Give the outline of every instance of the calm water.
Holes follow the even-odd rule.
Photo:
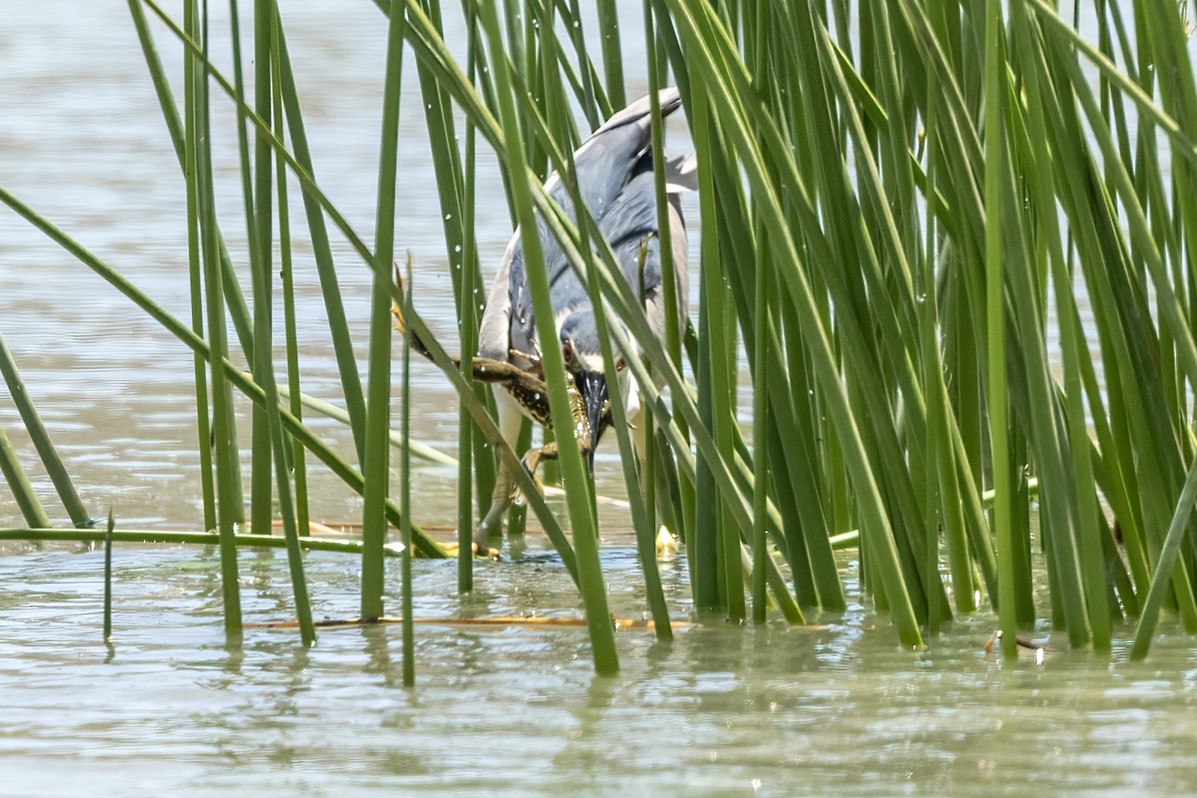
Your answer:
[[[593,678],[584,630],[423,626],[417,630],[418,687],[401,688],[398,628],[325,631],[317,648],[303,652],[291,631],[252,629],[238,651],[224,647],[215,557],[197,549],[118,549],[114,647],[100,644],[101,557],[78,549],[0,549],[0,795],[113,794],[375,794],[383,790],[445,794],[842,794],[990,794],[1056,790],[1092,794],[1196,794],[1197,670],[1191,641],[1172,632],[1143,664],[1125,664],[1126,629],[1114,660],[1074,651],[1004,668],[982,651],[993,617],[960,620],[918,656],[897,650],[889,625],[858,604],[819,630],[710,626],[683,630],[669,647],[638,630],[619,634],[624,673],[617,679]],[[173,313],[188,315],[182,183],[124,4],[0,0],[0,182],[114,265]],[[190,355],[112,290],[6,210],[0,210],[0,327],[83,495],[98,516],[113,505],[123,526],[193,527],[200,521]],[[366,241],[372,235],[384,20],[372,5],[290,0],[283,5],[320,182]],[[422,618],[579,614],[577,599],[559,563],[535,536],[524,560],[481,567],[473,596],[455,596],[453,563],[416,563],[417,614]],[[413,69],[405,69],[398,244],[414,253],[418,304],[448,340],[453,337],[448,275]],[[337,381],[310,255],[301,245],[298,264],[305,391],[335,400]],[[429,366],[416,362],[415,420],[418,438],[451,452],[456,438],[453,394]],[[348,617],[357,611],[357,565],[346,557],[313,553],[307,562],[318,617]],[[243,556],[247,621],[288,618],[289,589],[281,556]],[[215,125],[224,229],[235,258],[244,252],[231,117],[220,103]],[[634,556],[616,540],[603,553],[616,615],[638,618],[644,610]],[[412,475],[424,522],[445,522],[453,515],[453,471],[420,465]],[[334,235],[347,311],[360,341],[365,337],[369,275]],[[485,274],[493,273],[511,229],[503,201],[481,203],[478,225]],[[317,514],[335,521],[359,516],[358,499],[315,472]],[[63,520],[6,395],[0,416],[55,518]],[[689,618],[685,573],[673,565],[664,573],[674,617]],[[613,497],[623,493],[611,454],[599,455],[600,491]],[[0,489],[0,526],[21,523],[11,497]],[[336,423],[312,424],[348,454],[349,438]],[[482,195],[502,196],[496,172],[484,166],[478,182]],[[158,46],[177,75],[179,50],[161,29]],[[635,77],[639,30],[627,28],[629,74]],[[628,2],[624,19],[639,22],[640,3]],[[685,128],[672,132],[674,147],[685,147]]]
[[[391,792],[442,794],[551,794],[846,795],[1135,794],[1176,795],[1197,793],[1194,653],[1186,640],[1168,640],[1146,665],[1130,665],[1079,651],[1005,668],[982,651],[992,619],[964,620],[918,655],[896,651],[891,630],[856,604],[821,630],[712,626],[680,630],[672,645],[659,645],[643,630],[618,634],[624,670],[618,678],[593,677],[583,629],[417,627],[417,688],[402,688],[399,628],[323,631],[315,650],[300,649],[294,631],[253,629],[239,651],[226,650],[221,632],[216,558],[190,549],[117,551],[113,650],[100,643],[101,553],[43,552],[0,558],[0,795],[78,795],[102,782],[107,795],[247,793],[345,795]],[[416,613],[424,618],[521,614],[575,615],[577,600],[556,558],[534,547],[524,560],[483,567],[479,591],[465,599],[452,595],[453,563],[416,562]],[[283,557],[243,558],[247,621],[285,618],[289,593]],[[344,557],[314,554],[307,559],[319,617],[349,617],[356,610],[356,567]],[[616,615],[641,613],[639,580],[632,552],[608,548],[604,555]],[[684,573],[668,566],[664,575],[675,617],[686,617]]]

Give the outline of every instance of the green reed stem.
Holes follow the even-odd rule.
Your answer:
[[[402,448],[400,457],[401,491],[400,507],[403,520],[401,531],[403,550],[401,561],[402,609],[403,615],[403,684],[411,688],[415,682],[415,650],[413,616],[412,536],[411,493],[411,449],[409,445],[411,429],[411,341],[405,336],[402,349],[401,415],[402,435],[405,444]],[[407,290],[403,306],[406,318],[412,310],[411,296],[412,278],[411,257],[409,251],[406,262]],[[471,560],[471,549],[467,547],[459,549],[458,560]],[[397,42],[402,43],[401,31]],[[392,26],[397,24],[392,17]]]
[[[211,160],[206,63],[208,41],[205,21],[203,41],[203,60],[192,67],[185,100],[197,178],[198,211],[202,245],[201,270],[203,277],[205,319],[214,357],[209,371],[213,417],[217,495],[217,529],[221,537],[220,551],[225,630],[230,639],[240,638],[242,625],[236,546],[236,528],[243,519],[240,473],[235,450],[235,434],[231,396],[224,371],[219,365],[228,353],[223,308],[222,276],[218,263],[215,220],[214,187]],[[186,0],[185,18],[190,27],[188,32],[194,39],[200,22],[195,0]],[[190,56],[184,63],[196,62]]]
[[[766,366],[765,335],[758,334],[755,343],[755,360],[757,367],[753,382],[754,397],[753,412],[753,524],[751,545],[753,565],[752,580],[752,621],[757,624],[763,624],[767,620],[765,562],[769,556],[766,535],[768,494],[770,486],[767,457],[768,445],[768,372]],[[763,263],[756,277],[755,324],[758,328],[771,327],[769,308],[770,268]]]
[[[282,426],[279,395],[271,350],[273,337],[272,260],[270,202],[273,173],[273,151],[266,142],[256,137],[255,156],[256,196],[254,221],[258,239],[256,253],[251,248],[251,267],[254,281],[255,343],[254,373],[265,394],[265,404],[255,405],[255,418],[265,430],[269,445],[263,454],[268,465],[273,462],[293,592],[302,644],[306,646],[314,646],[316,639],[299,535],[308,530],[306,514],[299,524],[287,464],[286,437]],[[260,113],[270,114],[278,104],[272,96],[272,65],[275,59],[273,24],[275,7],[273,0],[257,0],[255,4],[255,48],[256,70],[255,95]],[[270,501],[270,475],[268,469],[265,476],[257,477],[264,484],[256,485],[255,502],[266,501],[266,511],[254,508],[254,525],[271,524]],[[280,198],[280,219],[285,209]],[[280,222],[280,236],[284,228]],[[243,122],[238,129],[244,131]]]
[[[1132,661],[1145,658],[1157,624],[1161,607],[1169,591],[1180,587],[1176,569],[1181,545],[1189,529],[1189,523],[1194,504],[1197,500],[1197,458],[1190,468],[1180,496],[1145,599],[1130,654]]]
[[[254,296],[253,314],[254,350],[250,360],[256,372],[255,379],[260,385],[265,383],[260,370],[271,368],[270,279],[263,284],[259,276],[266,267],[264,261],[270,258],[271,234],[270,169],[260,161],[264,151],[260,144],[256,148],[256,176],[250,165],[250,149],[244,121],[236,118],[236,137],[239,158],[243,209],[246,227],[250,270]],[[271,433],[265,412],[255,407],[251,412],[251,438],[250,527],[261,527],[271,523],[272,476],[270,459]],[[238,96],[246,97],[242,65],[239,11],[237,0],[230,0],[230,41],[232,49],[234,86]],[[269,31],[259,13],[261,3],[255,0],[254,50],[256,75],[268,74],[270,66]],[[269,82],[264,88],[260,79],[255,81],[255,104],[260,115],[269,121],[271,100]],[[263,232],[258,229],[263,223],[267,227]],[[255,187],[259,195],[255,201]]]
[[[110,506],[107,520],[107,524],[104,536],[104,587],[103,610],[103,641],[107,643],[111,640],[112,634],[112,561],[113,539],[115,520],[112,508]]]
[[[185,178],[187,215],[190,312],[191,332],[201,340],[204,333],[203,289],[201,257],[197,136],[193,107],[195,76],[195,58],[184,58],[184,81],[186,124],[179,118],[177,109],[169,95],[169,85],[154,50],[144,44],[149,41],[148,26],[138,0],[129,0],[129,6],[143,38],[143,50],[151,61],[150,67],[169,129],[173,132],[178,128],[184,131],[183,139],[174,138]],[[199,450],[201,491],[203,499],[204,529],[217,529],[216,496],[212,456],[206,362],[197,352],[193,359]],[[188,31],[195,29],[191,11],[186,11]],[[42,220],[38,217],[26,216],[37,226]]]
[[[392,13],[389,22],[385,71],[378,181],[374,276],[371,293],[369,367],[364,475],[366,479],[363,515],[363,542],[361,612],[362,618],[377,618],[383,614],[384,571],[382,553],[387,533],[383,509],[389,486],[389,448],[391,376],[391,325],[390,269],[394,259],[394,241],[399,113],[405,15]],[[405,529],[410,520],[406,516],[406,508],[400,507]],[[405,487],[411,475],[404,470]]]
[[[617,5],[615,0],[596,0],[596,4],[607,95],[612,109],[617,110],[627,105],[622,63],[623,63]]]
[[[465,131],[463,181],[460,211],[463,234],[461,257],[461,287],[457,298],[462,360],[461,377],[468,390],[479,391],[472,383],[473,373],[464,356],[476,352],[478,347],[479,306],[484,296],[481,289],[474,289],[475,285],[481,286],[475,229],[476,177],[476,127],[468,120]],[[472,535],[475,519],[473,498],[475,481],[475,466],[481,471],[484,465],[493,463],[493,459],[482,452],[474,452],[475,435],[468,411],[462,405],[458,410],[459,439],[458,492],[457,520],[458,528],[458,591],[464,593],[473,590],[473,550]],[[471,82],[476,78],[479,47],[477,18],[472,10],[465,10],[468,33],[467,73]],[[493,485],[493,478],[487,479],[480,473],[477,482]]]
[[[1004,64],[1001,60],[1000,41],[1002,25],[1000,0],[988,0],[986,8],[985,67],[985,165],[986,295],[988,388],[991,452],[995,498],[993,510],[993,524],[1000,564],[997,603],[1002,636],[1002,650],[1006,662],[1015,663],[1017,651],[1016,631],[1014,546],[1012,520],[1012,495],[1007,402],[1004,289],[1002,274],[1001,196],[1002,186],[1003,144],[1001,129]]]
[[[8,387],[9,394],[15,404],[29,436],[49,477],[73,524],[78,527],[90,526],[93,522],[74,486],[63,462],[32,400],[29,396],[15,361],[2,334],[0,334],[0,371]]]
[[[0,472],[13,495],[18,507],[29,526],[50,527],[51,523],[42,504],[39,500],[8,436],[0,425]]]
[[[719,549],[717,496],[709,458],[699,458],[696,463],[695,481],[695,524],[687,529],[687,547],[691,577],[691,588],[696,606],[703,609],[715,609],[721,606],[725,580],[720,578],[721,564]],[[699,155],[699,196],[704,218],[714,218],[715,197],[708,159],[704,157],[710,150],[708,127],[711,123],[706,96],[694,95],[692,121],[696,151]],[[700,297],[699,318],[699,357],[695,369],[696,374],[711,375],[711,347],[700,343],[711,340],[712,335],[706,328],[710,315],[708,304],[712,291],[703,291]],[[699,383],[697,401],[699,423],[704,430],[712,430],[713,415],[711,381],[709,377]],[[708,271],[702,275],[705,283],[718,260],[718,240],[716,235],[703,236],[701,261]]]
[[[295,281],[285,160],[279,156],[276,171],[276,187],[279,225],[280,273],[282,285],[287,386],[278,392],[288,400],[290,413],[301,422],[304,399],[300,386],[298,331],[295,301]],[[296,520],[299,533],[305,535],[310,532],[310,514],[305,451],[303,445],[291,445],[290,450],[295,492]],[[284,135],[284,125],[280,69],[272,54],[278,52],[277,30],[271,23],[270,32],[272,60],[271,79],[273,121],[275,136],[281,140]],[[345,412],[343,422],[349,424],[349,415]]]
[[[477,350],[478,305],[485,299],[473,237],[474,201],[474,135],[472,125],[466,131],[466,167],[462,166],[452,109],[447,92],[423,60],[417,60],[417,68],[435,173],[450,277],[456,303],[462,355],[467,355]],[[489,496],[494,484],[492,458],[482,450],[474,451],[475,439],[467,410],[460,406],[458,450],[462,459],[458,466],[458,525],[459,541],[458,588],[462,593],[471,590],[473,583],[472,534],[475,516],[471,507],[475,480],[482,495]],[[477,57],[477,32],[472,10],[467,10],[469,33],[468,67],[473,79]],[[439,35],[441,28],[441,9],[438,0],[424,0],[424,9]],[[469,358],[463,358],[462,377],[467,384],[474,384]],[[486,396],[481,385],[472,389],[481,400]]]
[[[104,545],[108,529],[12,528],[0,528],[0,540],[61,543],[78,542],[96,545]],[[114,529],[112,535],[113,543],[189,545],[217,548],[220,544],[219,533],[187,532],[160,530],[130,530]],[[307,537],[302,537],[298,539],[303,550],[339,553],[360,557],[362,550],[362,541]],[[237,545],[249,548],[261,548],[282,549],[289,545],[286,539],[277,535],[244,533],[237,536]],[[385,550],[387,557],[399,557],[402,553],[402,547],[391,543]]]
[[[659,100],[662,78],[654,31],[653,16],[649,0],[644,1],[644,14],[646,54],[649,72],[649,89],[651,120],[651,141],[657,209],[657,219],[661,245],[662,290],[664,294],[666,349],[676,369],[680,371],[682,366],[681,349],[682,328],[680,306],[689,298],[680,296],[680,282],[672,254],[674,250],[673,233],[669,221],[665,163],[664,126]],[[684,512],[676,520],[674,532],[683,540],[687,540]],[[650,493],[655,493],[655,470],[649,466],[647,483]],[[679,431],[683,439],[689,439],[688,430],[684,419],[678,419]],[[651,409],[646,409],[645,423],[649,428],[651,440]],[[650,500],[648,510],[651,514],[655,508]]]
[[[577,555],[580,588],[585,605],[595,667],[599,674],[616,673],[619,665],[607,603],[606,590],[598,555],[598,540],[591,513],[590,485],[577,441],[567,434],[558,438],[559,454]],[[497,11],[492,5],[481,8],[481,17],[492,57],[499,102],[508,144],[506,151],[511,189],[522,233],[522,241],[535,317],[550,325],[554,315],[532,198],[513,96],[510,66],[500,55],[503,51]],[[541,356],[553,418],[572,419],[572,410],[566,387],[566,374],[560,346],[545,346]]]

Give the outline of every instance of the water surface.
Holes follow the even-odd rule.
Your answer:
[[[1007,668],[983,651],[993,618],[959,620],[919,655],[897,650],[892,629],[856,602],[841,616],[823,617],[823,628],[740,628],[717,622],[680,630],[670,645],[637,628],[617,634],[624,672],[615,678],[594,677],[582,628],[421,626],[416,629],[417,688],[402,687],[400,628],[325,630],[312,651],[300,648],[295,630],[249,629],[242,649],[226,648],[219,618],[218,563],[213,553],[163,548],[117,551],[114,642],[110,651],[100,642],[101,553],[54,550],[0,559],[0,795],[78,795],[102,782],[104,795],[186,794],[364,795],[388,792],[467,795],[797,795],[1193,794],[1196,790],[1197,674],[1190,640],[1168,636],[1144,665],[1068,650]],[[524,560],[484,566],[474,595],[454,596],[452,562],[415,562],[417,617],[578,616],[577,596],[557,559],[532,541]],[[246,620],[271,621],[289,617],[285,557],[243,556]],[[315,552],[306,559],[319,617],[346,618],[356,613],[357,579],[354,560]],[[609,546],[603,553],[615,615],[638,618],[643,609],[638,567],[630,550]],[[666,566],[664,577],[673,615],[688,617],[684,571]],[[853,565],[845,562],[849,588],[854,590]],[[1066,645],[1042,632],[1036,639]]]

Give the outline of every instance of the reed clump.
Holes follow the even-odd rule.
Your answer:
[[[657,635],[671,634],[651,547],[660,522],[683,542],[698,616],[802,621],[803,608],[842,611],[845,597],[834,549],[855,534],[865,591],[892,619],[900,644],[913,649],[955,615],[995,607],[1009,654],[1020,630],[1046,615],[1074,644],[1108,652],[1120,623],[1135,623],[1133,656],[1144,655],[1163,610],[1197,632],[1194,402],[1197,379],[1193,271],[1197,105],[1187,4],[1166,0],[1059,7],[1039,0],[913,3],[645,1],[635,20],[606,0],[587,18],[576,0],[441,3],[437,0],[392,0],[334,13],[380,13],[388,36],[374,244],[367,244],[319,188],[287,45],[285,16],[273,0],[252,3],[253,75],[242,75],[239,31],[213,32],[196,0],[174,17],[152,0],[128,0],[187,184],[192,316],[172,318],[118,271],[0,187],[0,198],[173,333],[194,356],[197,423],[201,431],[205,523],[220,539],[227,630],[238,635],[236,527],[267,525],[278,501],[304,640],[314,640],[300,553],[310,513],[305,481],[312,456],[364,495],[362,617],[383,617],[382,562],[391,525],[429,556],[446,553],[412,524],[406,487],[389,482],[392,405],[408,418],[407,385],[391,386],[392,330],[392,303],[460,394],[458,589],[473,587],[470,536],[495,479],[497,458],[518,459],[498,434],[487,389],[440,345],[395,279],[395,139],[400,114],[421,113],[428,130],[452,275],[463,355],[475,352],[484,271],[473,227],[479,152],[492,152],[503,171],[513,222],[548,232],[590,287],[614,345],[649,409],[647,458],[636,460],[628,435],[618,435]],[[690,269],[699,290],[692,323],[658,340],[589,213],[565,214],[541,187],[548,172],[566,173],[585,133],[624,105],[630,84],[652,95],[669,82],[678,85],[698,164],[700,247]],[[273,362],[271,312],[294,318],[287,173],[296,178],[339,370],[342,412],[353,433],[356,465],[343,460],[305,424],[294,335],[285,338],[286,364]],[[583,593],[598,671],[617,670],[587,480],[572,440],[559,440],[572,541],[521,469],[522,489]],[[232,262],[216,220],[209,117],[216,101],[236,108],[248,261]],[[336,273],[365,267],[373,272],[367,375],[359,373]],[[31,530],[50,525],[2,436],[0,466]],[[74,523],[88,520],[33,413],[21,413]],[[186,65],[180,104],[158,58],[150,20],[169,29]],[[441,34],[442,13],[464,17],[466,59],[456,61]],[[418,69],[423,108],[399,107],[398,73]],[[210,41],[232,34],[233,75],[207,58]],[[235,427],[235,394],[256,408],[249,439]],[[622,55],[631,46],[647,52],[645,74],[631,74]],[[333,259],[332,235],[349,241],[358,262]],[[0,365],[15,397],[13,359],[0,339]],[[403,461],[415,450],[405,422],[398,434]],[[247,518],[239,463],[251,461]],[[743,391],[752,392],[750,424],[738,415]],[[1036,578],[1047,580],[1047,606],[1036,605]],[[550,401],[565,386],[545,368]],[[252,295],[241,297],[237,274],[249,274]],[[652,132],[660,152],[660,108]]]

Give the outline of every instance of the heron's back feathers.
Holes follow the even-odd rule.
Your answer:
[[[625,278],[636,291],[643,285],[643,302],[657,317],[653,326],[663,335],[662,268],[651,147],[651,119],[649,97],[644,97],[612,116],[589,137],[573,155],[578,192],[617,257]],[[511,351],[538,354],[541,344],[532,307],[519,229],[510,242],[482,319],[479,355],[512,362],[526,369],[532,364]],[[538,221],[555,313],[554,323],[562,338],[573,342],[580,352],[598,353],[598,341],[588,292],[543,221]],[[687,296],[685,227],[675,197],[671,197],[668,210],[678,282],[678,306],[684,322]],[[666,181],[669,194],[697,188],[694,156],[666,158]],[[551,174],[544,187],[576,223],[576,210],[559,174]],[[671,114],[681,106],[677,88],[667,88],[659,96],[663,115]],[[643,274],[641,268],[641,250],[644,245]]]

